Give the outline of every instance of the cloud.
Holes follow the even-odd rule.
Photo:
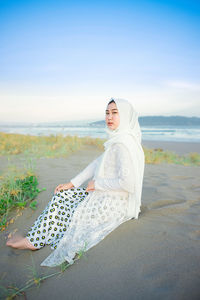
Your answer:
[[[172,81],[168,81],[164,83],[169,87],[173,87],[175,88],[188,90],[193,91],[200,91],[200,83],[195,83],[184,81],[178,80],[174,80]]]
[[[1,104],[0,117],[1,121],[45,122],[56,121],[65,121],[83,119],[103,119],[108,100],[112,97],[128,99],[133,105],[140,115],[175,115],[200,116],[199,93],[198,85],[176,80],[163,83],[158,86],[152,85],[135,86],[133,85],[120,85],[110,84],[98,85],[82,82],[77,84],[77,86],[53,85],[40,85],[29,82],[15,83],[10,84],[5,82],[0,82],[0,100]]]

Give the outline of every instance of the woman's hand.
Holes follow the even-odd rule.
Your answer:
[[[89,191],[91,191],[95,190],[95,187],[94,180],[91,181],[90,182],[89,180],[88,185],[86,189],[87,193]]]
[[[54,191],[54,195],[55,194],[61,190],[66,190],[74,187],[74,185],[70,182],[69,182],[65,184],[61,184],[56,187]]]

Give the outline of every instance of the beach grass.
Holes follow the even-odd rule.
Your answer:
[[[57,135],[43,136],[35,136],[19,134],[12,134],[0,132],[0,138],[1,142],[0,147],[0,156],[8,155],[12,155],[23,154],[27,156],[44,157],[48,158],[65,157],[76,151],[81,149],[84,145],[92,145],[103,151],[105,139],[97,138],[86,137],[70,136]],[[186,155],[179,155],[174,152],[170,151],[165,151],[161,148],[155,149],[150,149],[143,147],[145,155],[145,163],[150,164],[168,163],[172,164],[191,165],[200,165],[200,153],[190,153]]]
[[[28,205],[32,209],[36,209],[37,205],[37,200],[33,201],[37,196],[43,189],[38,189],[38,180],[36,175],[33,170],[30,166],[25,169],[21,169],[17,168],[14,165],[8,166],[8,167],[6,172],[1,174],[0,179],[0,230],[4,230],[6,226],[10,223],[14,222],[13,218],[8,220],[9,213],[15,208],[22,209]]]
[[[0,132],[0,156],[9,155],[14,155],[18,154],[33,155],[36,157],[45,157],[50,158],[61,157],[65,157],[76,151],[80,149],[85,145],[96,145],[99,149],[103,149],[103,140],[98,138],[94,139],[89,137],[85,137],[83,138],[75,136],[64,136],[61,134],[57,135],[43,136],[35,136],[19,134],[12,134]]]
[[[194,165],[199,166],[200,164],[200,154],[195,152],[194,153],[190,153],[186,155],[179,155],[174,152],[170,151],[163,151],[163,149],[162,148],[154,149],[150,149],[144,148],[145,158],[145,163],[150,164],[158,164],[163,163],[174,164],[178,164],[188,166]]]

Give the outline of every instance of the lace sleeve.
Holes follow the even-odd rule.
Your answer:
[[[117,144],[113,145],[111,151],[113,151],[113,155],[115,155],[116,169],[117,169],[116,176],[115,178],[99,178],[101,177],[96,178],[95,183],[95,189],[104,191],[109,190],[124,190],[130,192],[134,192],[134,184],[133,182],[134,174],[131,174],[131,170],[133,170],[132,166],[132,162],[128,149],[122,144]]]
[[[70,180],[72,184],[76,187],[78,187],[87,180],[91,178],[94,174],[96,168],[101,158],[101,154],[98,158],[93,161],[82,171],[76,176],[74,178]]]

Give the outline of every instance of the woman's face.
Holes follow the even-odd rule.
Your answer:
[[[118,110],[116,104],[112,102],[113,103],[110,103],[107,107],[106,112],[106,116],[105,118],[106,124],[109,129],[114,130],[119,126],[120,122],[120,118]]]

